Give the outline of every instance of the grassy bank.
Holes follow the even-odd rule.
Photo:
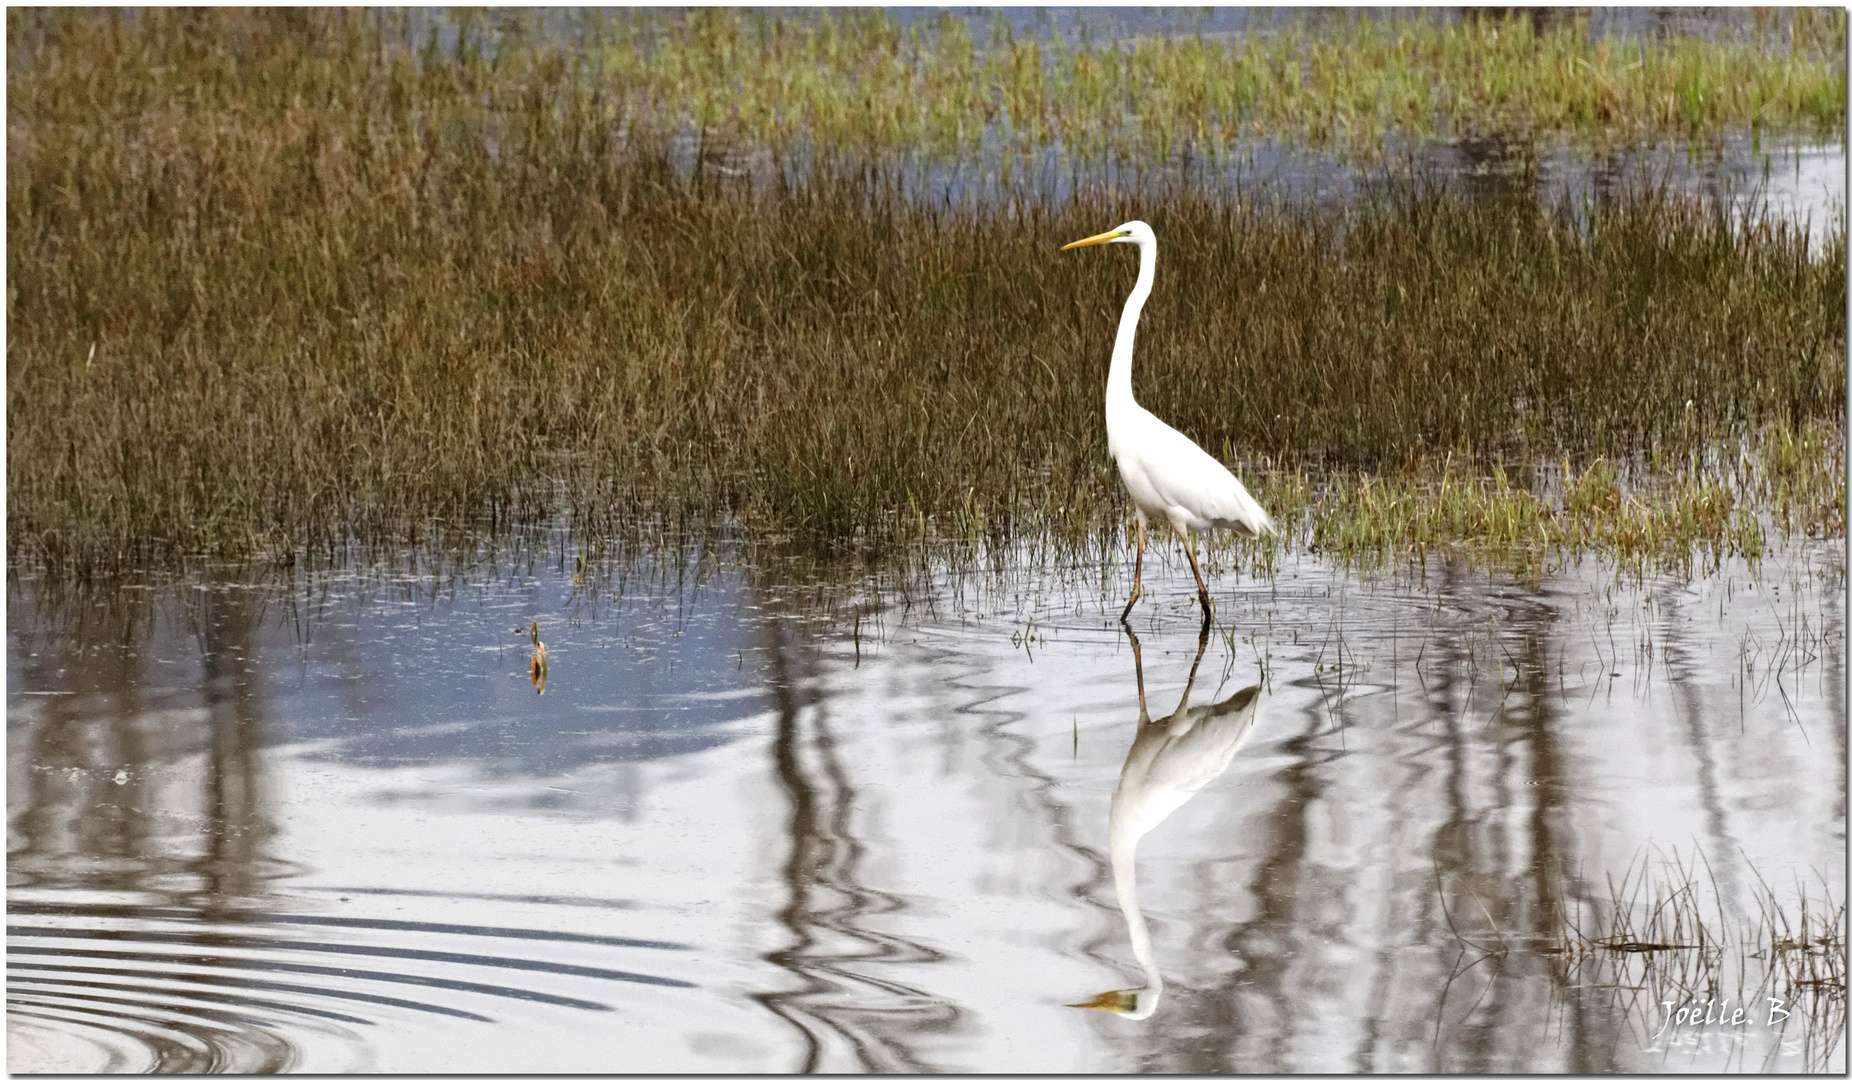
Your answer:
[[[1557,507],[1564,475],[1587,507],[1567,543],[1626,546],[1632,505],[1671,494],[1688,534],[1734,544],[1747,512],[1777,530],[1843,532],[1843,487],[1828,466],[1844,449],[1844,241],[1822,253],[1779,224],[1733,227],[1714,206],[1647,191],[1581,210],[1478,200],[1404,180],[1347,209],[1292,207],[1181,190],[1158,202],[1094,192],[1060,205],[923,206],[896,195],[891,173],[842,165],[769,190],[674,168],[664,139],[616,124],[621,86],[575,55],[516,46],[496,57],[401,50],[377,19],[332,13],[146,13],[8,13],[9,44],[30,43],[30,62],[8,65],[8,535],[12,557],[79,573],[193,553],[289,552],[566,516],[592,541],[648,519],[676,526],[727,519],[806,543],[902,544],[925,535],[996,540],[1039,530],[1078,541],[1118,527],[1122,504],[1105,451],[1102,404],[1106,357],[1133,265],[1123,251],[1057,253],[1059,245],[1134,216],[1151,221],[1163,242],[1157,289],[1141,328],[1136,388],[1145,405],[1246,470],[1270,507],[1327,514],[1300,542],[1388,549],[1474,537],[1480,518],[1427,513],[1483,488]],[[1721,459],[1741,442],[1762,457],[1785,445],[1808,489],[1784,498]]]

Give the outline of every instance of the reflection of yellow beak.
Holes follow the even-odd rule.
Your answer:
[[[1133,1012],[1137,1007],[1137,995],[1136,991],[1115,990],[1105,992],[1086,1002],[1072,1004],[1067,1007],[1124,1013]]]
[[[1065,245],[1061,250],[1068,250],[1074,248],[1106,243],[1123,236],[1130,235],[1126,230],[1115,230],[1100,234]]]

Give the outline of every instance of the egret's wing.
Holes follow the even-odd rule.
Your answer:
[[[1223,773],[1250,736],[1259,717],[1260,685],[1243,689],[1222,702],[1143,726],[1137,735],[1112,798],[1110,820],[1115,843],[1134,844]]]
[[[1273,530],[1272,519],[1229,470],[1190,439],[1153,416],[1145,435],[1145,447],[1140,456],[1146,474],[1155,490],[1172,505],[1182,506],[1198,517],[1225,528],[1235,528],[1251,536]]]
[[[1172,793],[1173,808],[1222,774],[1252,733],[1259,713],[1260,687],[1256,685],[1238,692],[1221,703],[1189,710],[1189,725],[1159,749],[1147,767],[1144,782],[1148,790]],[[1171,721],[1174,731],[1186,717],[1177,717]]]
[[[1211,718],[1218,718],[1234,713],[1250,710],[1263,687],[1259,683],[1242,689],[1223,701],[1209,706],[1206,715]]]

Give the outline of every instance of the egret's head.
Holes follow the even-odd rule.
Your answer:
[[[1154,1012],[1162,988],[1146,987],[1111,991],[1100,994],[1086,1002],[1073,1004],[1068,1007],[1109,1012],[1128,1020],[1143,1020]],[[1141,996],[1145,999],[1141,1005]]]
[[[1085,1002],[1072,1004],[1068,1007],[1083,1009],[1106,1011],[1118,1013],[1127,1013],[1136,1010],[1138,993],[1134,990],[1114,990],[1102,993]]]
[[[1155,234],[1147,224],[1141,221],[1133,220],[1106,232],[1065,245],[1062,250],[1105,243],[1127,243],[1142,244],[1155,242]]]

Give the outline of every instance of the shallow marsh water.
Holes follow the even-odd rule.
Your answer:
[[[1202,639],[1179,554],[1152,563],[1130,637],[1117,623],[1126,569],[952,573],[880,597],[774,584],[758,571],[658,572],[577,588],[570,557],[470,575],[199,576],[56,605],[24,578],[8,588],[9,1068],[15,1071],[170,1070],[658,1071],[913,1070],[981,1071],[1726,1070],[1845,1068],[1843,993],[1803,1004],[1732,953],[1719,991],[1756,1006],[1752,1024],[1665,1030],[1641,969],[1566,962],[1562,929],[1610,897],[1610,883],[1697,864],[1708,924],[1740,935],[1756,923],[1758,881],[1780,901],[1843,904],[1846,734],[1841,556],[1822,545],[1701,578],[1624,582],[1591,560],[1528,582],[1445,562],[1363,579],[1308,556],[1266,581],[1217,569],[1218,624]],[[1063,1007],[1143,985],[1129,1016]],[[535,692],[530,626],[547,645],[545,694]],[[1781,993],[1790,1018],[1769,1026],[1768,992]]]

